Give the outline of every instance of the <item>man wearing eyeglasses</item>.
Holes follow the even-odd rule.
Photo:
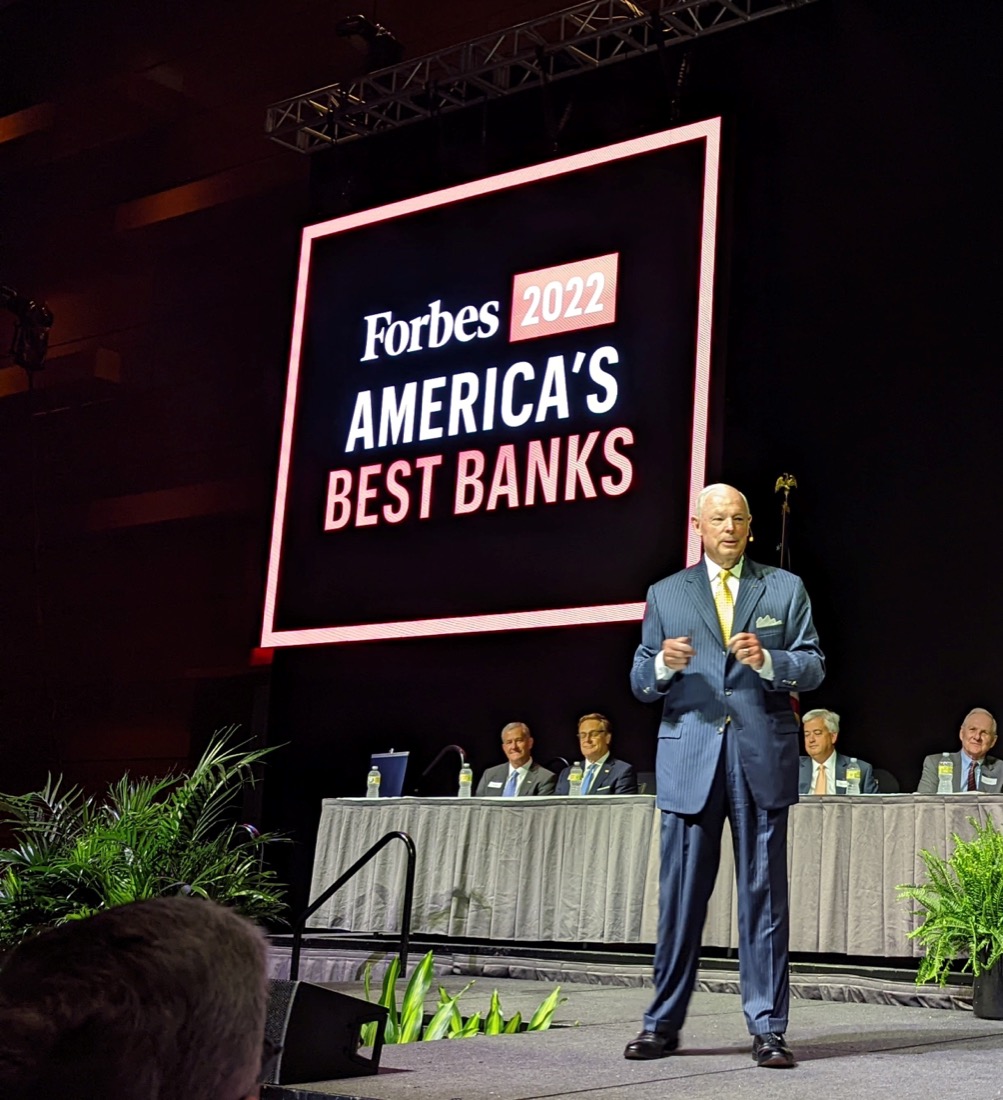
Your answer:
[[[746,559],[751,518],[746,497],[730,485],[715,484],[700,491],[691,523],[703,542],[704,560],[650,586],[640,642],[631,669],[631,687],[638,700],[662,705],[656,760],[657,804],[661,813],[660,906],[654,969],[655,992],[640,1033],[625,1049],[627,1059],[659,1058],[674,1053],[695,981],[703,924],[718,868],[724,819],[730,822],[736,865],[741,1002],[758,1067],[792,1068],[796,1061],[785,1040],[789,1003],[789,926],[786,851],[788,807],[799,800],[798,720],[791,704],[791,693],[815,689],[824,678],[824,662],[804,585],[796,575]]]
[[[534,743],[528,726],[521,722],[510,722],[503,728],[501,738],[503,750],[509,763],[488,768],[483,774],[475,792],[477,797],[521,797],[554,794],[556,775],[534,761],[531,754]]]
[[[610,749],[612,734],[611,723],[607,717],[598,713],[591,713],[580,718],[578,724],[578,740],[584,759],[584,768],[581,795],[638,794],[638,784],[634,768],[628,763],[611,756]],[[562,770],[557,780],[556,795],[565,795],[569,793],[569,779],[570,767]]]

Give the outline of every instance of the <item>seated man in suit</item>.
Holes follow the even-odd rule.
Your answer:
[[[633,766],[613,757],[609,751],[612,733],[610,720],[600,713],[589,713],[578,720],[578,737],[580,746],[585,758],[585,765],[581,795],[638,794],[638,786]],[[556,795],[567,795],[569,791],[569,767],[562,770],[557,782]]]
[[[804,738],[807,755],[799,757],[799,794],[847,794],[846,770],[851,758],[836,752],[834,747],[838,738],[840,721],[839,715],[829,710],[815,709],[806,713],[803,719]],[[857,762],[860,769],[860,793],[867,794],[879,793],[871,764],[858,758]]]
[[[961,751],[950,754],[953,765],[953,792],[974,791],[999,794],[1003,793],[1003,760],[987,755],[997,740],[997,723],[992,714],[983,708],[973,708],[965,717],[960,730]],[[940,754],[933,754],[924,758],[922,776],[916,793],[936,794],[938,785],[938,767],[942,758]]]
[[[554,794],[556,775],[533,761],[531,753],[534,742],[528,726],[521,722],[510,722],[503,728],[501,738],[503,750],[508,759],[508,763],[488,768],[483,774],[475,792],[477,797],[509,797]]]

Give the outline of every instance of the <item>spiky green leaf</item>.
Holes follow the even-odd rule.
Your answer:
[[[500,1003],[500,999],[497,990],[493,990],[488,1011],[485,1018],[484,1031],[485,1035],[498,1035],[502,1030],[504,1021]]]
[[[567,997],[560,997],[560,986],[557,986],[552,992],[539,1006],[528,1024],[527,1030],[532,1031],[546,1030],[550,1027],[555,1012],[558,1005],[567,1001]]]
[[[401,1009],[401,1035],[399,1042],[403,1043],[417,1041],[420,1035],[424,1012],[424,1003],[434,977],[434,953],[429,951],[414,970],[406,988]]]

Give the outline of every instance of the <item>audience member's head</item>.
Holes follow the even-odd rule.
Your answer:
[[[965,717],[960,730],[960,739],[963,750],[975,763],[981,763],[993,747],[997,738],[997,723],[992,714],[983,708],[973,708]]]
[[[611,723],[607,717],[598,713],[592,713],[582,716],[578,721],[578,737],[581,748],[587,762],[592,763],[599,760],[608,753],[612,735]]]
[[[13,950],[0,970],[0,1096],[7,1100],[239,1100],[257,1096],[267,999],[264,938],[258,929],[232,911],[200,899],[173,896],[132,903],[45,932]]]
[[[524,723],[516,721],[507,724],[502,730],[501,739],[503,750],[510,763],[512,768],[518,769],[530,761],[534,741],[530,733],[529,727]]]
[[[823,764],[833,754],[835,744],[838,738],[840,721],[838,714],[827,709],[814,709],[805,714],[803,720],[803,728],[806,753],[811,759],[819,764]]]

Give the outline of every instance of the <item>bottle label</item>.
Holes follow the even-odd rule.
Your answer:
[[[938,766],[938,775],[944,777],[953,778],[953,763],[949,761],[946,762],[941,762]]]

